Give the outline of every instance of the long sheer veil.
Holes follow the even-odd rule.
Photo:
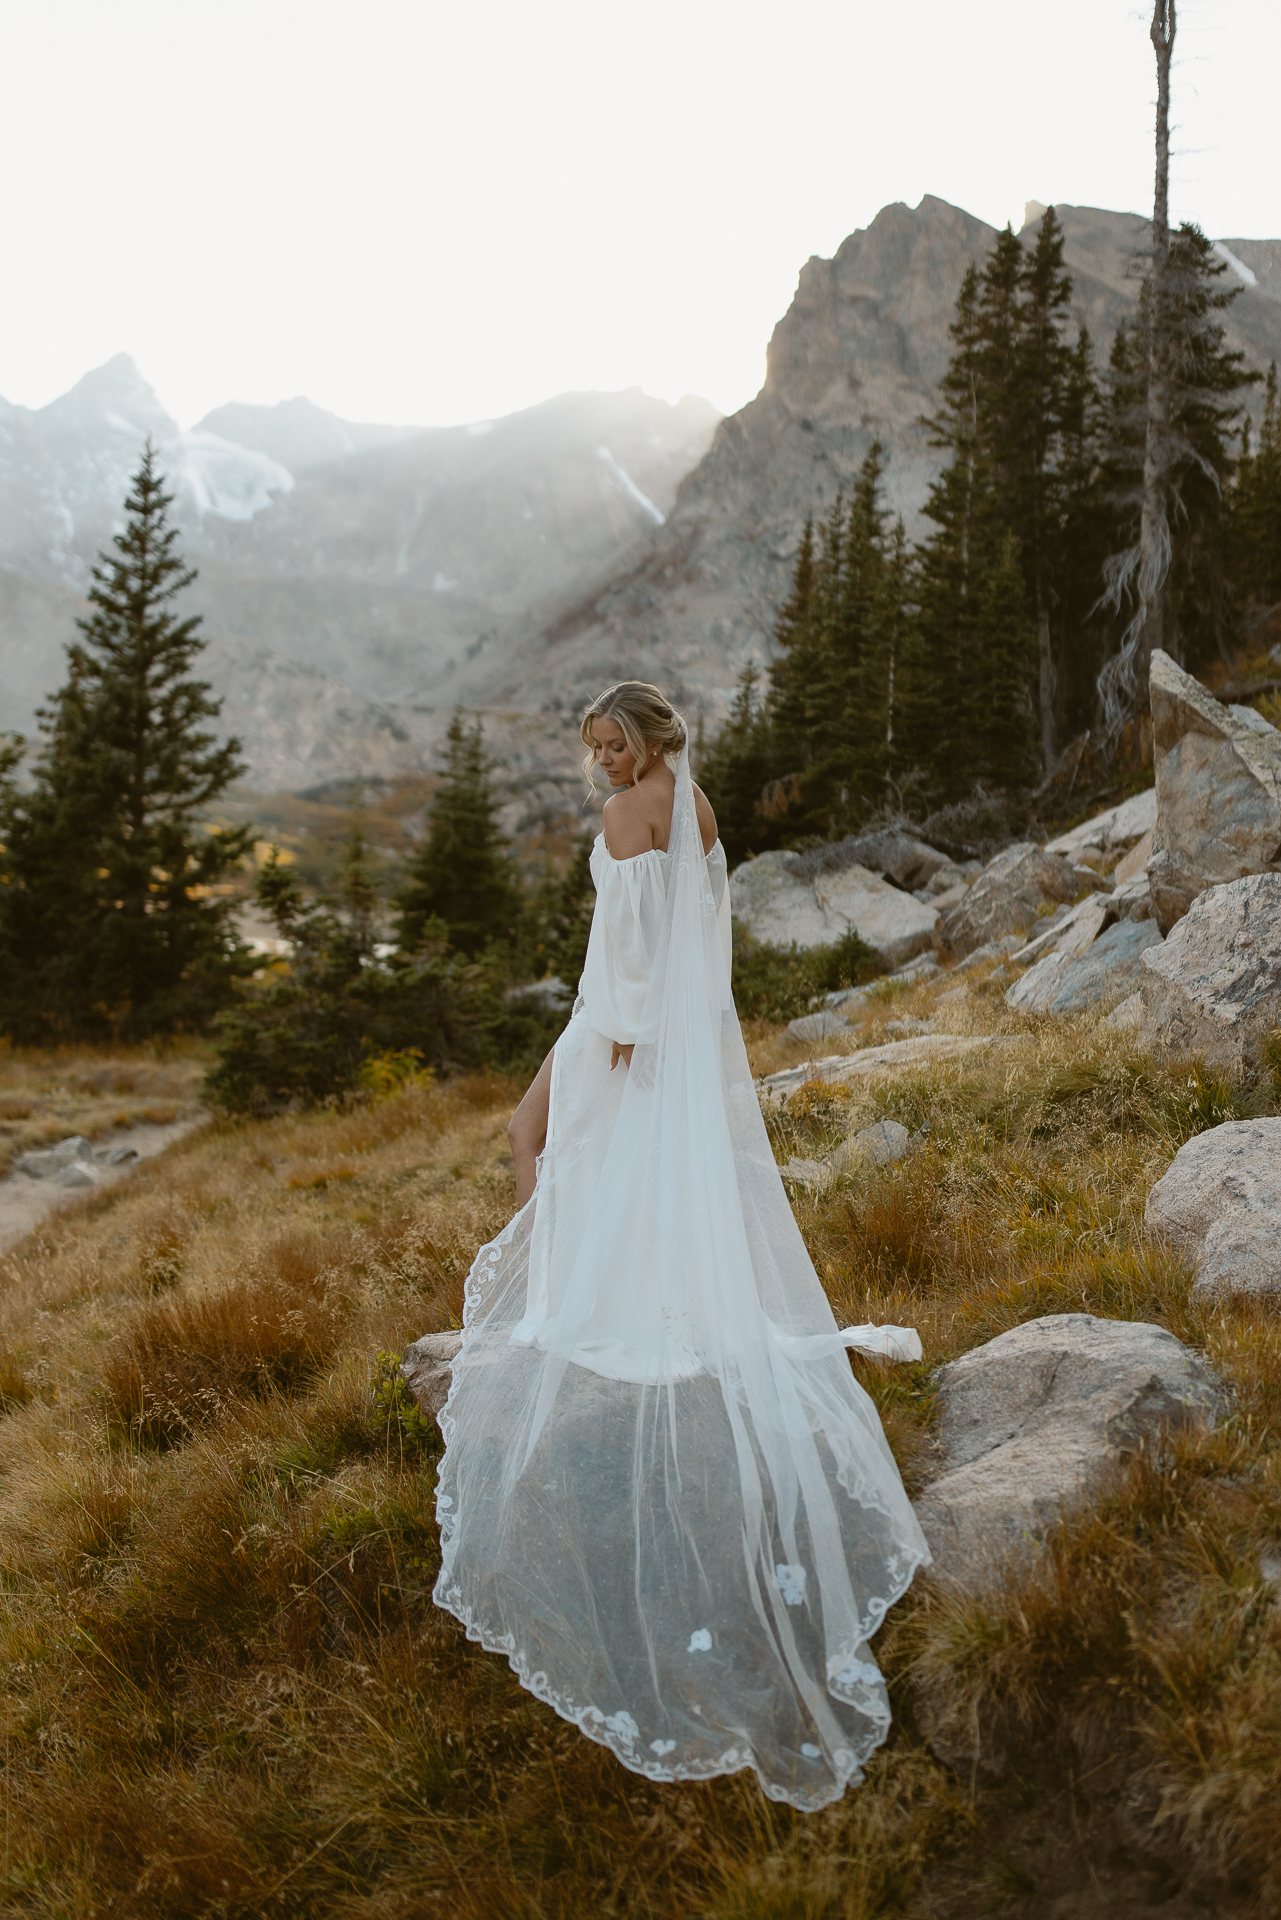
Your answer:
[[[838,1797],[889,1728],[888,1699],[866,1642],[928,1554],[873,1407],[848,1367],[848,1344],[907,1358],[920,1349],[907,1329],[838,1329],[793,1217],[767,1138],[735,1010],[684,748],[678,756],[665,911],[638,1041],[621,1090],[581,1016],[558,1042],[549,1137],[534,1198],[479,1255],[467,1282],[463,1343],[441,1424],[447,1442],[437,1488],[443,1562],[434,1595],[490,1650],[505,1652],[523,1684],[635,1770],[657,1780],[699,1778],[753,1766],[767,1795],[812,1810]],[[584,1180],[606,1102],[617,1114],[598,1177]]]

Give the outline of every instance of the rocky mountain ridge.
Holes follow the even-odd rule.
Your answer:
[[[603,682],[624,672],[659,681],[693,712],[723,715],[744,662],[770,660],[773,618],[786,591],[804,517],[829,506],[839,488],[848,489],[875,438],[887,447],[886,499],[915,535],[937,461],[925,423],[949,355],[948,329],[962,276],[971,261],[981,261],[997,235],[993,227],[929,195],[914,209],[895,203],[844,241],[831,260],[812,258],[802,270],[795,298],[769,343],[766,382],[756,399],[720,424],[707,455],[681,485],[673,511],[626,569],[588,593],[536,612],[423,683],[417,698],[425,704],[463,703],[502,710],[570,712]],[[1134,307],[1148,225],[1142,216],[1060,205],[1076,322],[1088,328],[1103,366],[1119,321]],[[1219,244],[1240,295],[1227,314],[1228,341],[1257,369],[1281,357],[1281,242],[1237,240]],[[1032,206],[1021,239],[1032,245],[1042,209]]]
[[[915,535],[937,459],[924,424],[948,358],[948,329],[963,271],[991,248],[995,229],[930,195],[914,209],[896,203],[801,272],[794,301],[773,332],[761,394],[729,419],[689,397],[673,407],[639,393],[566,395],[503,420],[429,431],[346,422],[307,401],[220,407],[183,435],[124,355],[37,413],[0,403],[0,631],[6,651],[0,725],[27,726],[36,701],[56,683],[93,554],[110,535],[141,437],[152,434],[175,481],[185,548],[202,573],[192,601],[206,617],[210,671],[247,750],[254,786],[299,788],[353,773],[382,776],[425,765],[455,703],[482,711],[513,788],[555,780],[577,804],[574,712],[603,682],[629,674],[660,681],[692,715],[721,716],[745,660],[769,661],[775,612],[787,589],[802,522],[850,483],[875,437],[887,446],[887,497]],[[1135,294],[1146,223],[1139,215],[1060,206],[1077,321],[1089,327],[1101,361]],[[1228,315],[1229,340],[1258,368],[1281,356],[1281,241],[1235,239],[1217,243],[1241,294]],[[1041,209],[1031,207],[1022,238],[1031,244]]]
[[[184,552],[201,573],[188,605],[205,616],[209,675],[228,701],[225,717],[244,743],[254,785],[296,788],[347,774],[385,775],[421,766],[425,747],[403,697],[410,682],[544,597],[616,564],[643,531],[661,525],[681,478],[706,447],[719,414],[693,396],[673,406],[632,389],[618,394],[568,394],[504,419],[444,430],[350,424],[302,399],[273,407],[224,406],[187,433],[178,428],[127,355],[119,355],[46,408],[33,411],[0,402],[0,627],[6,654],[0,725],[29,729],[34,707],[62,678],[62,647],[72,636],[93,560],[121,522],[121,504],[144,439],[152,438],[172,486]]]

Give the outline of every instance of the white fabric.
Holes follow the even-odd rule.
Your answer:
[[[602,832],[595,840],[589,863],[598,896],[580,988],[589,1026],[612,1041],[633,1044],[639,1032],[652,966],[664,925],[670,852],[654,850],[623,860],[613,859]],[[727,972],[731,962],[731,921],[726,857],[719,839],[707,857],[708,879],[712,889]]]
[[[889,1729],[888,1698],[866,1641],[929,1554],[870,1401],[849,1371],[847,1344],[905,1359],[921,1354],[911,1329],[838,1329],[791,1212],[766,1135],[730,992],[723,852],[703,855],[685,752],[678,759],[670,852],[613,862],[601,839],[592,853],[598,895],[579,1003],[554,1052],[547,1141],[534,1198],[478,1257],[467,1282],[464,1335],[441,1425],[448,1444],[438,1472],[443,1565],[434,1594],[486,1648],[506,1653],[521,1682],[633,1769],[657,1780],[700,1778],[753,1766],[767,1795],[812,1810],[838,1797]],[[635,1043],[631,1066],[608,1070],[612,1040]]]

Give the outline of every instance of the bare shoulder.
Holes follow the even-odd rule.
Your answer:
[[[718,830],[715,816],[712,806],[698,786],[694,783],[693,788],[697,818],[705,854],[710,853],[718,838]]]
[[[619,789],[607,799],[602,810],[602,824],[608,851],[615,859],[624,860],[650,850],[655,843],[652,808],[642,786]]]

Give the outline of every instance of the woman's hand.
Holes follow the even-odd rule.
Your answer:
[[[615,1042],[611,1042],[611,1062],[610,1071],[612,1072],[621,1058],[625,1065],[630,1066],[634,1045]]]

